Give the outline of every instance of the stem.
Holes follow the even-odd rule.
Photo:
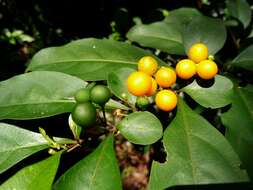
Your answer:
[[[63,138],[55,138],[54,136],[53,140],[57,143],[61,145],[67,144],[71,144],[75,143],[75,141],[71,139]]]
[[[59,150],[60,149],[60,145],[47,135],[45,130],[43,128],[39,127],[39,130],[41,134],[52,148],[55,148]]]
[[[232,29],[228,28],[229,33],[232,39],[232,41],[236,48],[238,50],[240,46],[238,42],[237,41],[236,37],[235,36],[231,30]]]
[[[102,109],[104,121],[105,126],[107,126],[107,121],[105,111],[105,106],[102,106]]]
[[[117,116],[120,116],[125,117],[129,114],[126,114],[118,113]]]
[[[74,146],[67,150],[67,152],[71,152],[72,151],[78,147],[82,146],[79,144],[75,144]]]
[[[135,106],[128,102],[129,101],[124,100],[122,101],[128,105],[128,108],[129,106],[134,113],[136,110]]]

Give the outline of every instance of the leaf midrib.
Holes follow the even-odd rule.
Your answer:
[[[182,128],[184,129],[184,130],[186,134],[187,142],[188,142],[187,145],[189,152],[190,163],[192,170],[192,175],[194,183],[196,183],[197,182],[196,177],[196,173],[195,168],[196,168],[194,163],[193,160],[191,153],[192,153],[190,143],[191,145],[191,141],[190,136],[191,130],[186,119],[185,113],[181,106],[181,105],[179,106],[182,113],[182,118],[184,126],[187,126]],[[187,127],[188,131],[186,129]],[[190,134],[189,132],[190,130]]]
[[[21,106],[29,105],[44,104],[59,103],[74,103],[74,101],[72,100],[52,100],[54,101],[50,101],[36,102],[31,102],[21,103],[13,104],[9,104],[2,106],[0,106],[0,108],[4,108],[8,107],[6,108],[10,107]]]
[[[115,60],[111,60],[107,59],[108,60],[100,59],[85,59],[73,60],[75,59],[71,60],[72,59],[68,60],[58,60],[53,62],[43,63],[41,65],[41,63],[34,65],[36,66],[32,65],[35,64],[33,61],[28,69],[31,69],[44,66],[46,65],[57,64],[62,64],[72,62],[77,62],[77,63],[79,62],[84,63],[89,62],[87,63],[94,62],[99,62],[108,63],[129,64],[136,65],[137,63],[138,62],[130,61]]]
[[[99,167],[101,160],[102,162],[102,158],[104,154],[105,149],[107,145],[107,142],[105,142],[104,146],[103,146],[97,162],[91,178],[90,184],[88,189],[91,189],[92,186],[95,181],[95,177],[97,173],[98,165]]]
[[[182,46],[183,46],[182,42],[180,41],[173,40],[165,37],[160,37],[159,35],[159,37],[152,35],[146,35],[140,34],[142,35],[138,34],[136,35],[143,37],[150,38],[150,37],[162,40],[164,40],[176,43]]]
[[[0,149],[0,153],[9,152],[15,151],[21,149],[30,148],[38,146],[41,146],[48,145],[47,142],[44,142],[40,144],[33,143],[25,144],[27,145],[17,146],[13,147],[13,145],[11,148],[5,149],[4,150]]]
[[[239,58],[234,60],[233,59],[232,64],[239,64],[243,62],[252,62],[253,60],[253,58],[249,59],[249,58],[244,59],[240,58],[242,59]],[[239,60],[238,61],[238,59],[239,59]]]

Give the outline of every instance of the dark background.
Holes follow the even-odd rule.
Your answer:
[[[168,9],[168,10],[184,6],[191,6],[195,7],[198,5],[198,1],[190,0],[172,0],[168,1],[160,0],[146,1],[138,0],[140,1],[124,0],[95,0],[91,1],[79,0],[72,1],[66,0],[45,0],[37,1],[27,0],[25,1],[1,0],[1,9],[2,17],[0,21],[1,29],[6,28],[20,28],[24,29],[28,32],[33,33],[34,26],[41,34],[44,37],[52,41],[45,41],[49,46],[52,43],[65,41],[60,39],[49,39],[48,38],[53,38],[52,34],[52,30],[58,29],[62,29],[64,33],[64,39],[68,39],[88,37],[88,36],[103,37],[107,36],[110,32],[110,22],[115,19],[118,21],[123,18],[124,22],[124,29],[132,25],[131,21],[133,17],[138,16],[147,21],[157,20],[156,12],[158,8]],[[126,10],[125,14],[121,13],[120,8],[125,8]]]
[[[112,32],[110,24],[114,20],[116,24],[116,30],[120,33],[123,41],[126,32],[134,25],[133,18],[140,17],[143,23],[148,23],[160,20],[164,18],[160,9],[170,10],[181,7],[195,7],[207,14],[211,14],[219,7],[224,7],[224,1],[212,1],[211,6],[202,5],[201,0],[156,0],[150,1],[138,0],[134,1],[130,0],[95,0],[91,1],[79,0],[72,1],[66,0],[27,0],[23,1],[13,0],[0,0],[0,34],[3,35],[3,30],[8,28],[11,32],[16,29],[23,30],[25,34],[32,36],[36,40],[32,43],[18,43],[14,45],[10,44],[5,40],[0,40],[0,80],[5,80],[17,74],[23,73],[27,64],[34,53],[45,47],[62,45],[73,40],[88,37],[94,37],[99,38],[108,37]]]

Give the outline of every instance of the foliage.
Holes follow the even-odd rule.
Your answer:
[[[12,32],[11,32],[7,29],[5,29],[1,37],[0,37],[1,39],[9,42],[10,44],[15,45],[18,43],[16,42],[22,43],[26,42],[30,43],[34,41],[34,38],[26,34],[24,34],[24,31],[20,30],[15,30]]]
[[[249,40],[252,27],[250,7],[246,0],[226,0],[227,11],[218,18],[205,15],[197,9],[184,7],[166,12],[164,19],[147,24],[139,22],[128,31],[125,38],[116,30],[116,23],[112,22],[113,34],[107,39],[87,38],[73,41],[62,46],[45,48],[39,51],[33,56],[24,73],[0,82],[0,120],[0,140],[1,144],[0,173],[5,174],[14,168],[15,174],[2,183],[1,189],[109,189],[122,189],[122,185],[119,167],[116,156],[114,142],[119,134],[132,143],[149,149],[157,154],[161,154],[162,147],[154,148],[156,142],[161,142],[166,152],[166,160],[163,164],[156,160],[152,160],[149,183],[149,188],[157,190],[180,185],[188,185],[247,182],[253,179],[253,171],[251,160],[253,153],[253,114],[253,89],[247,76],[252,75],[253,65],[253,46],[243,42],[244,38]],[[202,80],[197,76],[191,80],[178,80],[171,88],[179,94],[177,109],[168,113],[157,109],[154,103],[155,95],[148,98],[149,105],[142,111],[136,104],[136,97],[128,92],[126,84],[127,77],[137,68],[138,60],[147,55],[152,56],[158,63],[159,67],[166,66],[175,67],[176,63],[185,57],[190,47],[196,43],[203,43],[207,45],[211,57],[218,63],[219,73],[213,80]],[[97,84],[106,84],[114,96],[104,105],[99,105],[93,102],[97,112],[96,124],[90,127],[81,129],[72,119],[70,115],[76,103],[75,95],[78,90],[85,88],[92,89]],[[64,121],[68,124],[74,138],[65,138],[53,137],[47,134],[47,130],[34,126],[31,130],[23,129],[13,124],[6,124],[26,120],[37,120],[42,118],[46,120],[63,113],[67,113]],[[63,170],[59,166],[64,165],[64,155],[74,156],[73,150],[83,147],[89,149],[88,153],[82,154],[82,158]],[[8,31],[4,33],[5,38],[12,44],[19,40],[23,42],[30,42],[34,39],[17,30],[12,32]],[[39,158],[35,163],[29,163],[19,171],[15,171],[15,165],[48,148],[47,158],[43,160]],[[239,53],[235,55],[226,55],[227,46],[231,41],[231,37]],[[94,131],[95,135],[95,143],[91,146],[87,137],[89,131]],[[235,29],[243,29],[243,35],[237,34]],[[235,21],[237,25],[230,26],[231,21]],[[205,6],[211,5],[207,0]]]

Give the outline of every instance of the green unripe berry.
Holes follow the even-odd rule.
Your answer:
[[[146,109],[150,103],[148,97],[138,97],[136,101],[137,108],[138,107],[141,109]]]
[[[127,94],[126,93],[122,93],[121,96],[124,100],[127,100]]]
[[[111,96],[111,93],[107,86],[101,85],[97,85],[91,89],[90,95],[92,102],[93,102],[101,106],[104,106],[109,100]]]
[[[74,108],[71,114],[73,121],[78,125],[82,127],[88,127],[92,125],[96,122],[96,110],[93,104],[89,102],[84,102],[86,103],[77,104]]]
[[[90,101],[90,89],[86,88],[81,88],[83,89],[80,89],[76,92],[74,97],[77,103],[82,103]]]

